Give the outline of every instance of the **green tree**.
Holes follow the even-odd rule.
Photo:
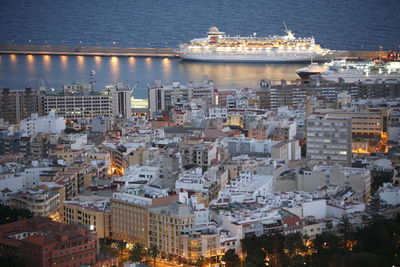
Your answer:
[[[24,219],[32,218],[33,214],[27,209],[13,209],[8,206],[2,205],[0,205],[0,224],[12,223],[13,222]]]
[[[134,262],[142,262],[144,257],[146,256],[146,250],[143,244],[139,243],[135,243],[129,252],[129,259]]]
[[[160,251],[156,245],[152,244],[148,250],[148,255],[153,258],[153,261],[155,267],[156,265],[156,258],[160,255]]]
[[[370,200],[367,207],[367,212],[372,218],[372,222],[375,223],[380,222],[378,221],[382,218],[381,217],[379,213],[381,209],[381,200],[379,195],[378,192],[375,192],[375,193],[371,195]]]
[[[206,261],[206,260],[204,256],[201,256],[197,258],[195,262],[195,266],[197,267],[201,267],[205,265]]]
[[[230,249],[225,252],[225,253],[222,257],[222,261],[224,261],[226,267],[233,267],[238,265],[239,262],[240,264],[240,259],[238,255],[235,251],[234,249]]]
[[[9,253],[5,255],[0,255],[0,267],[11,267],[9,266],[18,267],[23,267],[28,266],[23,258],[20,257],[20,255],[13,253]]]
[[[339,231],[342,235],[345,242],[346,242],[352,239],[352,236],[353,230],[351,225],[347,214],[345,212],[341,218],[339,223],[338,225],[338,229]]]

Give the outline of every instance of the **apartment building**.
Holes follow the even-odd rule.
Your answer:
[[[201,167],[206,167],[210,166],[212,161],[217,159],[217,146],[215,142],[207,142],[200,138],[189,136],[183,139],[178,145],[180,152],[182,155],[182,162],[183,166],[187,166],[194,165]]]
[[[96,232],[98,238],[107,238],[111,236],[111,212],[109,199],[101,198],[96,195],[96,198],[90,197],[81,197],[75,198],[70,201],[64,201],[62,205],[63,206],[61,211],[62,221],[66,223],[78,224],[88,230]]]
[[[31,189],[12,194],[9,196],[10,200],[10,205],[12,208],[23,209],[27,209],[31,211],[34,216],[43,216],[45,217],[57,211],[61,204],[61,199],[59,191],[54,191],[44,186],[39,186]]]
[[[314,116],[310,116],[306,123],[307,149],[307,163],[309,166],[320,165],[330,165],[339,164],[345,166],[350,166],[351,164],[352,152],[351,118],[331,118],[326,116],[322,117]]]
[[[211,106],[214,102],[214,86],[211,81],[207,81],[200,83],[196,83],[190,82],[186,85],[183,85],[178,82],[174,82],[170,85],[166,85],[162,84],[160,80],[156,80],[154,84],[153,84],[148,87],[149,104],[148,104],[150,116],[154,117],[156,113],[160,113],[162,111],[171,110],[169,109],[188,104],[194,99],[202,99],[206,106]]]
[[[3,131],[1,132],[0,133],[0,155],[4,155],[12,153],[19,153],[28,154],[30,151],[30,137],[26,136],[22,131],[13,133],[8,131]]]
[[[12,124],[19,123],[23,119],[27,117],[33,113],[43,114],[42,105],[42,92],[28,88],[23,89],[25,90],[11,90],[5,87],[0,94],[0,117]]]
[[[148,247],[148,237],[149,233],[148,228],[149,219],[148,210],[152,203],[151,199],[126,193],[114,193],[113,197],[111,200],[111,219],[112,223],[111,225],[112,239],[123,240],[133,243],[139,242]]]
[[[20,121],[20,127],[23,132],[30,136],[33,136],[39,133],[60,134],[65,128],[65,121],[63,117],[58,117],[54,111],[50,111],[48,115],[44,116],[40,116],[39,117],[37,113],[33,113],[28,117]]]
[[[65,93],[55,94],[47,94],[43,96],[43,110],[46,115],[51,111],[55,111],[58,116],[61,116],[68,120],[75,120],[85,118],[92,118],[101,116],[110,117],[124,118],[126,119],[130,117],[131,113],[131,106],[130,102],[131,98],[131,89],[122,83],[115,83],[107,86],[107,90],[102,92],[88,91],[82,89],[84,93],[73,93],[77,90],[68,89]]]
[[[95,235],[77,225],[72,225],[55,222],[48,218],[42,217],[35,217],[30,219],[2,225],[0,227],[0,245],[5,253],[17,254],[31,266],[45,267],[52,266],[60,266],[64,267],[71,266],[81,266],[85,265],[96,266],[96,260],[97,240]],[[109,262],[107,266],[118,263],[115,258],[115,261]]]
[[[145,144],[141,143],[127,142],[118,144],[106,142],[102,144],[102,149],[110,153],[111,159],[111,164],[114,172],[123,175],[125,170],[132,165],[144,165],[143,158],[143,152],[147,150]]]
[[[184,253],[183,249],[182,232],[183,230],[192,228],[195,220],[195,216],[190,206],[178,202],[174,202],[169,205],[149,209],[149,246],[154,245],[158,247],[160,251],[168,255],[171,255],[187,257]]]
[[[43,98],[44,113],[47,114],[51,111],[55,111],[58,116],[61,116],[68,120],[74,120],[84,118],[91,118],[101,116],[105,116],[110,117],[113,115],[112,110],[112,99],[109,94],[103,93],[92,93],[94,94],[80,95],[71,95],[59,94],[45,95]]]
[[[184,230],[182,234],[182,240],[183,254],[186,258],[190,260],[195,261],[200,257],[209,258],[216,257],[221,255],[221,238],[220,234],[206,227],[201,229],[194,229]]]

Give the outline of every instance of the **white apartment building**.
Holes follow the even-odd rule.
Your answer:
[[[379,188],[378,193],[382,201],[389,205],[391,205],[395,206],[400,204],[400,187],[392,185],[393,184],[387,183],[385,183]]]
[[[75,120],[83,118],[92,118],[100,116],[129,118],[131,113],[131,90],[126,86],[121,83],[117,83],[106,86],[108,91],[100,92],[95,92],[79,94],[52,94],[44,95],[43,98],[44,113],[47,114],[54,110],[58,116],[61,116],[68,120]]]
[[[208,111],[205,115],[207,119],[215,119],[220,118],[225,119],[227,115],[228,111],[226,107],[217,107],[219,106],[208,109]]]
[[[129,187],[131,183],[132,184],[137,183],[140,181],[145,181],[150,184],[160,184],[159,180],[160,170],[158,166],[148,166],[132,165],[127,168],[124,173],[124,176],[115,178],[116,181],[121,181],[125,182],[125,186]]]
[[[33,113],[30,117],[23,119],[20,123],[20,129],[30,136],[33,136],[39,133],[56,134],[60,134],[65,128],[65,121],[64,117],[60,117],[56,115],[54,111],[49,111],[48,115],[39,117],[37,113]]]
[[[326,185],[350,186],[353,190],[361,195],[365,199],[363,200],[368,200],[370,195],[371,185],[371,174],[369,170],[361,168],[345,167],[340,166],[336,165],[337,166],[314,166],[313,170],[309,171],[303,171],[297,175],[297,190],[309,192],[316,190],[320,187]]]
[[[190,82],[186,85],[183,85],[178,82],[174,82],[168,85],[163,85],[160,80],[156,80],[154,84],[150,85],[148,89],[149,112],[152,118],[155,113],[173,108],[178,106],[182,106],[191,102],[194,98],[203,99],[207,103],[211,105],[214,101],[214,86],[211,81],[207,81],[200,83],[196,83]]]
[[[339,164],[345,166],[351,166],[352,148],[351,119],[345,118],[335,118],[310,116],[307,122],[306,137],[307,135],[307,163],[309,166],[322,165],[332,165]]]
[[[178,190],[190,191],[195,192],[205,192],[209,191],[205,188],[205,178],[202,174],[201,168],[197,168],[193,170],[189,170],[184,172],[179,175],[179,179],[176,181],[175,188]]]
[[[0,174],[0,203],[8,205],[9,203],[9,197],[11,194],[21,190],[25,190],[37,186],[41,183],[40,178],[40,174],[44,171],[48,171],[52,169],[48,167],[38,167],[36,168],[27,168],[20,172],[7,172]]]

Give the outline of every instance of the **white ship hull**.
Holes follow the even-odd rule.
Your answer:
[[[335,56],[332,52],[324,54],[306,53],[268,53],[263,54],[259,53],[255,54],[238,54],[240,53],[233,54],[203,53],[193,53],[189,52],[185,53],[179,53],[178,51],[180,57],[185,60],[199,61],[216,62],[254,62],[277,63],[289,63],[300,62],[321,61],[321,62],[330,60]]]
[[[341,79],[342,79],[344,83],[355,83],[360,81],[361,82],[369,80],[374,81],[378,79],[381,79],[382,81],[391,80],[396,80],[400,81],[400,74],[393,74],[385,75],[386,74],[378,75],[380,74],[367,75],[339,73],[327,74],[326,75],[325,73],[321,75],[322,80],[329,82],[338,83],[340,78]]]

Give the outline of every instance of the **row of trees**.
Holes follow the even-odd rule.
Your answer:
[[[299,234],[283,235],[279,234],[268,236],[254,237],[249,237],[242,240],[242,247],[247,256],[244,261],[244,267],[261,266],[328,266],[372,266],[400,266],[400,215],[396,219],[384,220],[383,219],[372,222],[369,226],[359,229],[354,229],[349,222],[347,217],[343,217],[338,227],[338,233],[325,232],[317,236],[314,241],[306,240]]]
[[[157,257],[161,254],[157,246],[153,245],[152,245],[148,248],[147,248],[141,243],[135,243],[129,250],[127,247],[127,242],[118,240],[120,241],[115,241],[114,244],[115,244],[120,257],[124,257],[124,252],[128,253],[127,259],[133,262],[144,262],[149,263],[150,259],[153,259],[153,263],[155,267]],[[111,244],[107,244],[105,245],[109,245]]]

